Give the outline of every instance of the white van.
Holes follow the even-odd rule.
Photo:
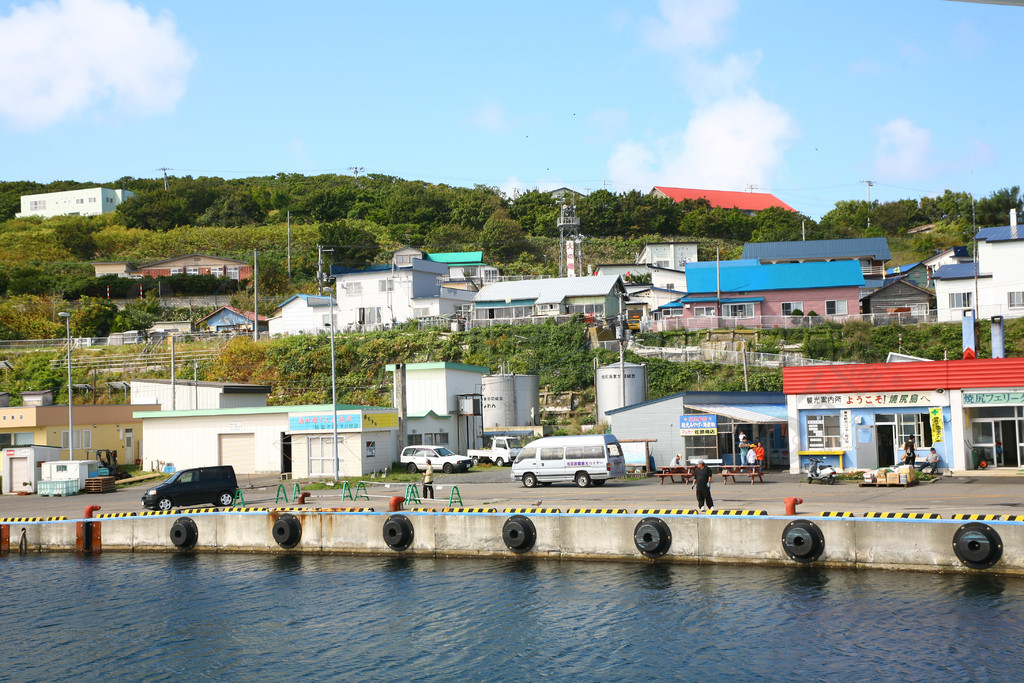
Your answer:
[[[514,481],[521,481],[527,487],[534,487],[539,484],[548,485],[553,482],[575,482],[578,487],[588,487],[592,482],[596,485],[603,485],[607,479],[625,477],[625,462],[621,446],[614,435],[607,434],[545,437],[527,444],[520,453],[512,467],[511,476]]]

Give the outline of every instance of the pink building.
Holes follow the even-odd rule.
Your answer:
[[[842,320],[849,316],[859,315],[859,298],[864,279],[858,261],[850,261],[762,264],[755,259],[687,264],[685,274],[687,295],[658,309],[654,316],[655,327],[660,330],[732,327],[773,327],[799,325],[805,316]]]

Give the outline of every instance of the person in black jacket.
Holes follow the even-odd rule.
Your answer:
[[[694,471],[694,484],[696,491],[697,502],[699,511],[706,511],[710,512],[713,508],[713,502],[710,490],[710,485],[712,474],[711,469],[707,467],[703,460],[698,460],[697,466]]]

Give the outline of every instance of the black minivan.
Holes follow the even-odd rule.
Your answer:
[[[214,466],[188,469],[179,471],[166,481],[146,491],[142,498],[142,503],[145,508],[165,511],[176,507],[207,503],[216,506],[226,507],[232,505],[237,487],[236,477],[232,466]]]

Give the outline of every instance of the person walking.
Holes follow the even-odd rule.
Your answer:
[[[766,461],[766,449],[761,441],[757,441],[754,449],[755,453],[756,465],[760,467],[763,471]]]
[[[744,432],[740,431],[738,439],[738,461],[733,463],[736,465],[743,465],[745,462],[747,453],[750,448],[750,444]]]
[[[434,490],[432,485],[433,475],[433,468],[430,460],[426,459],[426,468],[423,475],[423,484],[422,488],[423,492],[423,498],[434,499]]]
[[[696,492],[698,511],[705,511],[710,512],[713,508],[713,501],[710,490],[710,484],[712,476],[712,470],[708,468],[703,460],[698,460],[697,466],[694,470],[694,485]]]

